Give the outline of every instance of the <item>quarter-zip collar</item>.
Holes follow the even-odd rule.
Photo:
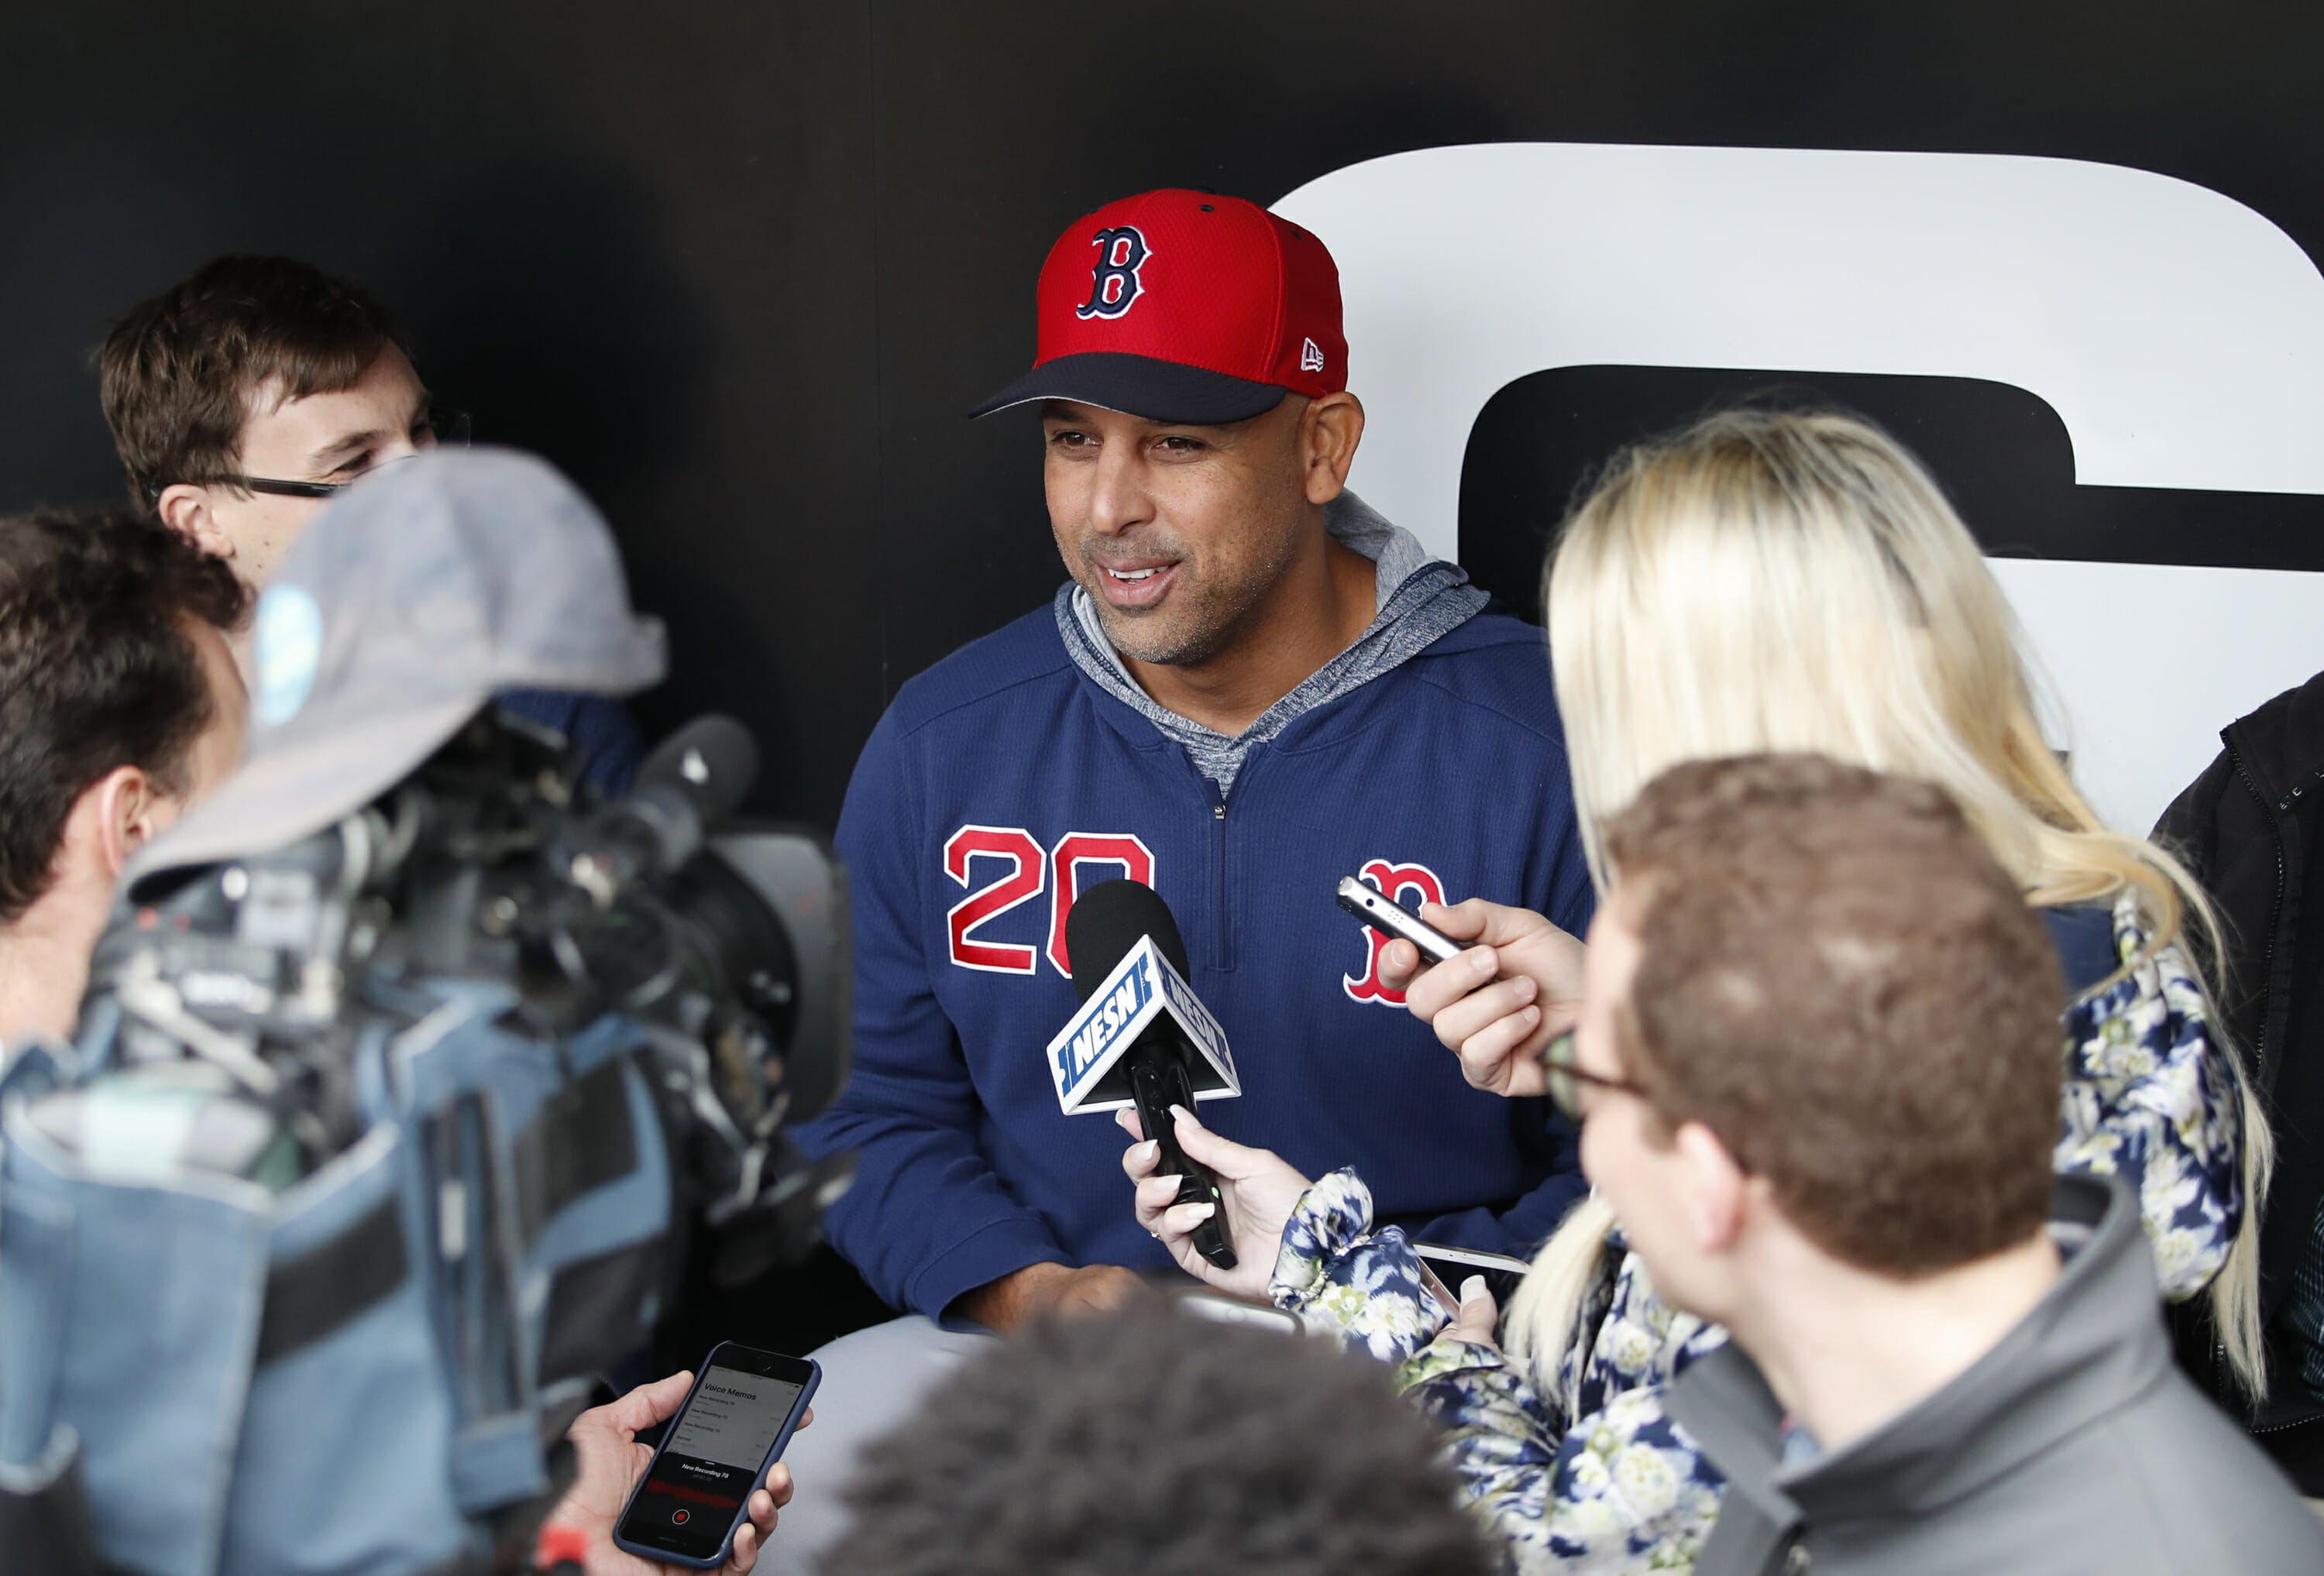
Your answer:
[[[1231,737],[1159,705],[1138,685],[1106,637],[1094,604],[1075,582],[1061,586],[1054,605],[1060,637],[1075,665],[1105,692],[1148,720],[1163,736],[1182,746],[1200,774],[1215,784],[1223,802],[1253,747],[1273,739],[1301,716],[1390,671],[1483,610],[1489,599],[1456,564],[1430,558],[1414,535],[1389,522],[1350,492],[1325,506],[1325,527],[1336,539],[1376,563],[1377,618],[1355,641],[1268,709],[1240,734]]]
[[[2139,1398],[2169,1374],[2172,1360],[2147,1241],[2135,1200],[2119,1181],[2076,1175],[2059,1178],[2052,1198],[2052,1230],[2069,1257],[2059,1279],[2028,1315],[1985,1356],[1937,1392],[1841,1449],[1786,1467],[1783,1461],[1782,1407],[1752,1359],[1732,1343],[1691,1366],[1672,1387],[1669,1409],[1728,1478],[1730,1506],[1703,1547],[1704,1571],[1759,1571],[1777,1550],[1820,1524],[1910,1518],[1934,1514],[2024,1467],[2061,1441]]]

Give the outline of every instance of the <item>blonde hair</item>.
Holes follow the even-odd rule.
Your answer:
[[[2149,957],[2191,924],[2212,929],[2207,900],[2177,861],[2148,842],[2105,828],[2041,734],[2012,612],[1967,529],[1914,457],[1877,429],[1848,416],[1737,410],[1616,456],[1569,520],[1546,568],[1545,607],[1584,849],[1601,893],[1609,885],[1601,828],[1657,774],[1681,760],[1764,751],[1806,751],[1943,785],[2037,907],[2134,897],[2144,923]],[[1601,1258],[1611,1212],[1594,1196],[1577,1208],[1542,1250],[1509,1312],[1509,1343],[1560,1394],[1560,1367]],[[2256,1397],[2265,1387],[2257,1287],[2257,1213],[2273,1159],[2268,1125],[2213,1015],[2211,1038],[2236,1074],[2243,1123],[2246,1209],[2236,1241],[2209,1291],[2223,1348],[2240,1382]]]

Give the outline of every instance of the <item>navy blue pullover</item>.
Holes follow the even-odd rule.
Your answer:
[[[630,792],[644,751],[639,727],[622,701],[607,696],[530,689],[503,691],[496,699],[500,706],[559,732],[582,756],[586,779],[602,793],[613,798]]]
[[[1128,1142],[1108,1115],[1060,1113],[1044,1047],[1077,1006],[1064,954],[1063,915],[1073,894],[1126,873],[1151,883],[1173,908],[1191,955],[1193,984],[1228,1033],[1243,1081],[1241,1098],[1204,1101],[1203,1120],[1227,1138],[1272,1149],[1311,1176],[1352,1164],[1370,1181],[1379,1216],[1428,1240],[1528,1255],[1584,1190],[1571,1130],[1539,1100],[1509,1101],[1471,1088],[1427,1027],[1376,992],[1370,934],[1334,906],[1337,879],[1368,868],[1410,904],[1425,894],[1531,907],[1580,934],[1593,899],[1574,825],[1564,749],[1540,630],[1499,614],[1476,615],[1394,669],[1305,714],[1245,758],[1230,802],[1157,727],[1074,666],[1046,607],[956,653],[904,686],[858,760],[836,837],[850,871],[855,957],[855,1071],[836,1108],[798,1133],[811,1153],[859,1149],[857,1180],[827,1217],[832,1240],[890,1304],[939,1315],[958,1295],[1038,1261],[1169,1268],[1162,1249],[1137,1226],[1120,1157]]]

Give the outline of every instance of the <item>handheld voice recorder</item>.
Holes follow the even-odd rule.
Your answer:
[[[1336,889],[1336,901],[1341,908],[1383,935],[1413,943],[1427,964],[1448,962],[1464,950],[1464,945],[1451,939],[1370,883],[1352,874],[1341,880]]]

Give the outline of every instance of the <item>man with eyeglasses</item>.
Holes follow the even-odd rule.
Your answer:
[[[1798,1576],[1802,1572],[2310,1572],[2324,1569],[2324,1534],[2275,1466],[2175,1368],[2136,1195],[2120,1177],[2054,1173],[2064,984],[2048,930],[1956,803],[1936,786],[1798,753],[1693,761],[1671,769],[1606,825],[1607,864],[1618,874],[1591,927],[1578,1027],[1551,1041],[1537,1067],[1548,1095],[1582,1127],[1582,1160],[1638,1262],[1620,1273],[1702,1323],[1673,1365],[1667,1411],[1683,1433],[1615,1444],[1571,1431],[1575,1398],[1602,1381],[1563,1361],[1572,1305],[1547,1254],[1497,1335],[1497,1309],[1479,1281],[1448,1320],[1399,1231],[1373,1230],[1361,1182],[1344,1170],[1312,1185],[1279,1158],[1179,1120],[1180,1146],[1221,1175],[1223,1219],[1248,1273],[1216,1272],[1187,1245],[1197,1205],[1176,1206],[1147,1143],[1125,1155],[1142,1223],[1194,1275],[1298,1312],[1398,1369],[1400,1385],[1447,1433],[1445,1457],[1521,1571],[1566,1569],[1557,1531],[1586,1524],[1589,1505],[1632,1517],[1690,1516],[1714,1496],[1716,1520],[1692,1555],[1697,1576]],[[1717,1473],[1689,1478],[1696,1444]]]
[[[412,364],[405,336],[365,291],[296,259],[271,256],[224,256],[124,316],[98,354],[102,404],[135,502],[207,552],[226,560],[246,585],[262,591],[302,530],[332,497],[381,466],[467,437],[467,419],[436,407]],[[626,791],[642,751],[641,738],[625,706],[608,698],[525,690],[502,695],[503,707],[562,733],[586,757],[590,781],[609,793]]]

